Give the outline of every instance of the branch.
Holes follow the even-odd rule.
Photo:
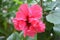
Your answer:
[[[43,7],[42,4],[43,0],[40,0],[40,6]]]

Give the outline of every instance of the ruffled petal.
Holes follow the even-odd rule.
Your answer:
[[[26,26],[23,31],[24,33],[24,37],[26,37],[27,36],[27,32],[28,28]]]
[[[29,18],[29,23],[30,21],[31,25],[35,26],[38,22],[39,24],[39,20],[35,18]]]
[[[19,11],[22,11],[23,12],[25,16],[27,16],[29,12],[28,7],[28,5],[27,4],[23,4],[19,7]]]
[[[33,27],[34,27],[35,31],[40,32],[44,32],[45,30],[45,24],[40,20],[38,20],[34,18],[30,18],[29,21]]]
[[[16,13],[16,17],[14,17],[18,20],[26,20],[26,17],[22,11],[17,11]]]
[[[29,30],[27,27],[23,30],[24,34],[24,37],[28,36],[33,37],[35,37],[33,36],[37,33],[36,32],[32,26],[30,26]]]
[[[40,32],[45,32],[45,24],[41,21],[39,22]]]
[[[35,31],[42,33],[40,32],[45,32],[45,24],[41,21],[34,26],[34,28],[37,30]]]
[[[21,20],[13,19],[14,27],[15,29],[19,31],[24,29],[26,25],[25,21]]]
[[[42,16],[42,7],[40,7],[40,6],[36,4],[36,5],[31,6],[29,10],[30,14],[29,12],[29,17],[40,19]]]
[[[30,27],[27,31],[27,36],[34,37],[34,36],[37,32],[35,30],[31,25]]]

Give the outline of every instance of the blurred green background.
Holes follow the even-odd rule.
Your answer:
[[[0,0],[0,40],[60,40],[60,0]],[[28,37],[24,38],[22,34],[24,33],[20,32],[19,32],[15,30],[12,22],[13,17],[14,19],[15,13],[18,9],[18,7],[22,4],[23,4],[26,3],[29,5],[38,4],[42,6],[43,10],[43,18],[42,18],[44,23],[46,24],[46,29],[44,33],[39,33],[33,38]]]

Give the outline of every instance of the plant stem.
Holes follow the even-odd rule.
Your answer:
[[[40,0],[40,5],[42,8],[42,4],[43,0]]]

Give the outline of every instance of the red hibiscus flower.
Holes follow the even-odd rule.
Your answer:
[[[16,30],[21,31],[21,29],[24,33],[24,38],[25,36],[29,36],[33,37],[36,33],[40,33],[45,31],[45,24],[41,21],[42,15],[42,8],[38,5],[37,4],[30,7],[29,8],[27,4],[22,4],[19,8],[17,12],[16,13],[16,17],[13,19],[14,27]]]

